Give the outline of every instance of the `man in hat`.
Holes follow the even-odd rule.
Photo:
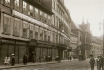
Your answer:
[[[94,70],[95,59],[94,59],[93,55],[90,55],[90,57],[91,57],[89,62],[91,67],[91,70]]]
[[[14,54],[12,54],[11,61],[11,66],[14,66],[15,64],[15,58]]]

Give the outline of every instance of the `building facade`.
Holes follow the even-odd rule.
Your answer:
[[[72,47],[72,49],[70,53],[70,56],[75,57],[77,57],[77,51],[76,50],[78,45],[77,41],[78,43],[77,39],[78,41],[77,37],[78,38],[76,34],[75,36],[75,34],[71,32],[71,36],[70,39],[71,39],[70,43],[70,47]]]
[[[74,21],[71,26],[73,27],[71,28],[73,33],[75,33],[76,34],[78,38],[76,39],[78,39],[77,42],[78,46],[77,44],[76,52],[79,54],[77,54],[78,56],[81,55],[83,57],[89,57],[91,49],[92,43],[91,45],[92,41],[92,35],[90,31],[90,26],[88,22],[86,24],[82,22],[82,24],[78,24],[80,25],[74,23]]]
[[[103,46],[101,42],[101,41],[103,41],[98,38],[94,36],[92,38],[92,46],[90,54],[91,52],[92,56],[93,54],[95,58],[96,56],[96,58],[101,55],[103,54]]]
[[[69,48],[70,46],[70,39],[71,25],[70,27],[71,23],[71,20],[69,11],[67,10],[64,4],[64,0],[41,0],[43,5],[54,13],[52,16],[52,28],[53,26],[56,30],[56,40],[57,38],[56,42],[58,45],[57,46],[61,49],[58,49],[62,52],[60,52],[60,56],[62,59],[67,58],[68,54],[67,53],[68,49],[71,49]]]
[[[64,32],[62,32],[56,28],[60,28],[59,25],[62,22],[59,22],[59,20],[53,19],[53,15],[57,15],[53,13],[53,11],[46,7],[45,7],[43,2],[47,3],[46,2],[42,0],[0,0],[0,19],[1,17],[0,22],[0,63],[2,64],[5,57],[10,57],[13,52],[15,54],[16,62],[17,63],[21,63],[22,61],[23,55],[28,55],[28,61],[30,62],[32,61],[32,57],[35,57],[36,61],[41,61],[39,60],[44,61],[44,56],[52,56],[53,61],[56,57],[56,56],[60,54],[61,59],[63,56],[63,49],[66,49],[68,45],[69,39],[70,30],[70,26],[69,26],[68,22],[66,23],[67,25],[64,26],[67,26],[68,24],[68,29],[69,31],[65,31],[67,30],[64,28]],[[62,20],[63,19],[61,17],[60,20]],[[66,22],[66,21],[63,17],[64,21]],[[68,32],[67,34],[65,33]],[[59,46],[61,45],[62,47]],[[40,57],[40,60],[39,59]]]

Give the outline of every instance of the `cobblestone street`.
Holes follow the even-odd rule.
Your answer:
[[[37,66],[20,67],[21,68],[3,69],[3,70],[90,70],[90,65],[89,65],[89,62],[88,62],[89,60],[86,60],[86,61],[78,61],[78,60],[73,60],[73,61],[62,61],[61,63],[53,63],[53,64],[43,64],[43,65],[37,65]],[[95,68],[96,68],[96,67]],[[95,69],[96,70],[96,69]]]

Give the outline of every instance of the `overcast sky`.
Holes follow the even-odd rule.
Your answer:
[[[102,30],[99,30],[99,24],[102,23],[103,23],[104,17],[104,0],[64,0],[65,4],[65,5],[69,11],[72,19],[75,23],[80,24],[82,23],[83,17],[84,15],[84,21],[86,24],[87,20],[88,18],[88,20],[91,25],[91,29],[92,33],[94,36],[98,36],[102,34]]]

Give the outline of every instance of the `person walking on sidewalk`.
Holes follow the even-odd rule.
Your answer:
[[[23,64],[26,65],[27,65],[27,58],[25,54],[23,57]]]
[[[98,56],[96,60],[97,64],[97,70],[100,70],[100,56]]]
[[[7,62],[8,67],[10,64],[10,57],[8,57]]]
[[[104,60],[103,56],[100,56],[100,70],[102,69],[103,70]]]
[[[94,59],[93,55],[90,55],[90,57],[91,57],[89,62],[91,67],[91,70],[94,70],[95,59]]]
[[[11,61],[11,66],[14,66],[15,64],[15,58],[14,54],[12,54]]]
[[[7,60],[8,62],[7,57],[5,57],[4,61],[5,67],[7,64]]]

